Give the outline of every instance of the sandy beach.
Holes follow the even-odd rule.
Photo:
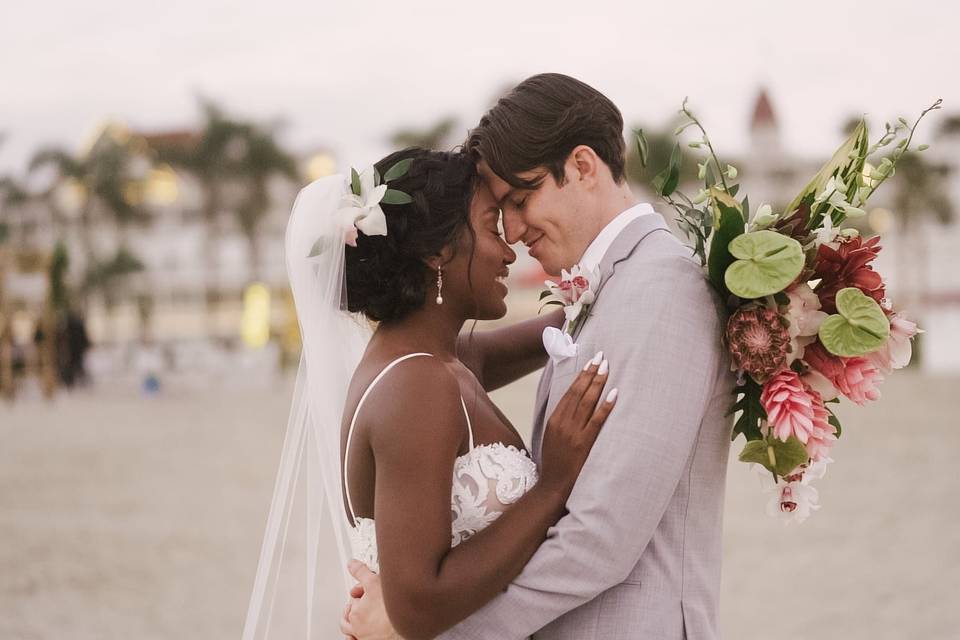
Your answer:
[[[236,639],[240,636],[281,446],[291,388],[289,379],[199,390],[171,387],[152,399],[119,385],[59,396],[52,404],[31,398],[0,407],[0,638],[5,640],[134,638],[139,639]],[[902,372],[883,385],[884,400],[856,413],[845,405],[844,437],[834,451],[836,462],[819,484],[823,508],[802,526],[785,527],[768,518],[755,474],[732,457],[728,485],[721,625],[726,639],[946,639],[959,637],[960,615],[955,603],[960,582],[960,527],[954,459],[960,445],[958,379]],[[529,377],[494,396],[522,432],[529,433],[535,377]],[[331,595],[318,603],[335,618],[342,603]]]

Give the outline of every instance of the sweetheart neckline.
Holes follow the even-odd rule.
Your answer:
[[[488,443],[476,445],[466,453],[457,457],[455,461],[455,465],[460,462],[469,458],[477,451],[485,449],[503,449],[511,452],[533,462],[531,455],[526,449],[518,448],[516,445],[499,442]],[[355,529],[359,528],[358,522],[362,521],[374,522],[376,519],[360,516],[354,516],[354,523],[351,528]]]

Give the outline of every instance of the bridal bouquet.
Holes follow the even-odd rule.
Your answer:
[[[871,146],[863,120],[800,193],[781,211],[763,203],[752,215],[748,196],[738,200],[737,168],[721,163],[704,129],[684,103],[681,112],[685,122],[675,131],[676,136],[691,127],[702,136],[688,145],[705,153],[697,174],[705,186],[692,199],[679,191],[680,145],[676,145],[667,167],[652,180],[655,190],[678,214],[677,221],[704,265],[709,280],[725,300],[730,313],[725,332],[725,345],[738,376],[731,413],[737,413],[732,439],[740,435],[747,441],[738,459],[758,465],[770,495],[768,513],[799,523],[819,508],[819,495],[810,482],[822,476],[842,428],[831,406],[843,397],[860,406],[879,398],[878,384],[894,370],[906,366],[911,358],[911,340],[920,330],[886,295],[884,281],[871,265],[881,250],[880,237],[866,238],[842,225],[849,218],[862,216],[868,199],[885,180],[894,175],[897,162],[908,150],[918,123],[927,113],[940,108],[940,99],[911,123],[902,118]],[[646,163],[647,150],[642,131],[636,133],[641,162]],[[876,166],[867,161],[883,154]]]

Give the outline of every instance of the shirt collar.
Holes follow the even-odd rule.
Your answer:
[[[605,226],[589,245],[578,263],[581,268],[588,271],[595,269],[600,263],[613,242],[622,231],[634,220],[644,215],[655,213],[653,207],[647,203],[639,203],[620,213]]]

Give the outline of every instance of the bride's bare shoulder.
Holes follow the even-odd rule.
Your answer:
[[[439,358],[430,356],[416,356],[398,362],[379,380],[364,402],[362,420],[369,430],[370,441],[375,448],[399,446],[419,442],[423,439],[459,441],[466,432],[459,385],[449,366]],[[373,362],[361,363],[353,382],[364,389],[390,363]]]

